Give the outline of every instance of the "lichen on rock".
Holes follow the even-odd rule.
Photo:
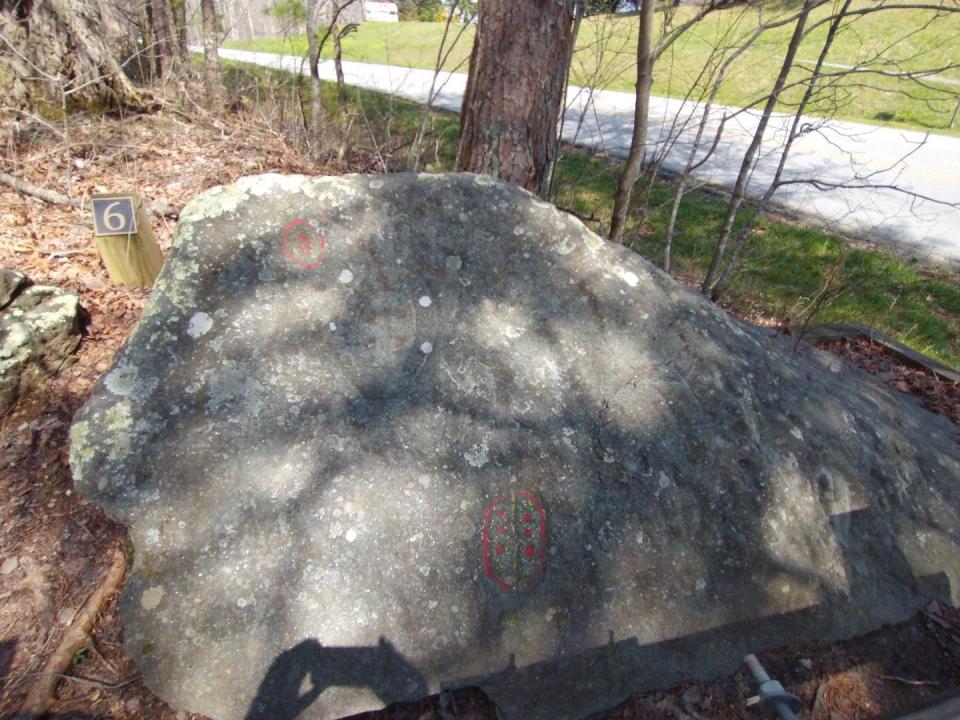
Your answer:
[[[19,272],[0,269],[0,415],[6,413],[21,394],[39,385],[62,369],[71,359],[81,340],[80,305],[77,296],[72,293],[48,286],[30,285],[28,279]]]

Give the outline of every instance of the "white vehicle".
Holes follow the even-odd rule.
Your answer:
[[[396,3],[392,2],[369,0],[363,3],[364,7],[364,20],[368,21],[389,22],[399,22],[399,12]]]

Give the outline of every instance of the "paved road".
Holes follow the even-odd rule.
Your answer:
[[[905,256],[960,269],[960,208],[939,203],[960,203],[960,139],[867,125],[807,118],[808,125],[815,129],[796,141],[783,177],[800,181],[813,178],[823,183],[858,186],[824,191],[805,183],[781,187],[774,199],[789,210],[859,238],[892,247]],[[563,133],[564,140],[622,157],[629,147],[634,99],[632,93],[601,91],[591,94],[583,88],[570,87]],[[757,113],[738,112],[735,108],[717,106],[711,111],[709,126],[715,128],[725,113],[729,115],[719,147],[696,174],[696,181],[731,189],[757,120]],[[346,83],[424,103],[433,79],[432,71],[344,61]],[[675,117],[685,118],[685,128],[678,135],[663,164],[668,170],[681,171],[687,160],[703,107],[673,99],[654,98],[651,104],[651,138],[655,146],[670,137]],[[785,133],[791,117],[778,114],[768,128],[762,154],[749,184],[749,194],[759,197],[766,191],[779,160],[777,145]],[[222,57],[298,73],[305,67],[300,57],[222,49]],[[466,84],[465,73],[443,73],[435,105],[446,110],[459,111]],[[332,61],[321,62],[321,77],[335,80]],[[876,186],[897,186],[930,199],[918,199],[888,187],[862,187],[867,183]]]

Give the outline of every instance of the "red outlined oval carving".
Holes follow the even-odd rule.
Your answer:
[[[281,234],[280,245],[284,253],[289,260],[298,266],[305,269],[314,269],[319,266],[325,247],[325,236],[320,233],[306,220],[297,218],[291,221],[286,225]]]
[[[543,573],[546,558],[547,526],[545,512],[537,497],[530,492],[519,490],[499,497],[490,504],[485,513],[482,534],[483,561],[485,573],[500,587],[505,590],[529,591],[538,583]]]

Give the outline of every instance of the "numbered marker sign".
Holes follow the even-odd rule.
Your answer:
[[[99,196],[92,199],[92,206],[94,217],[94,230],[96,236],[127,235],[137,234],[136,210],[135,201],[132,196]]]

